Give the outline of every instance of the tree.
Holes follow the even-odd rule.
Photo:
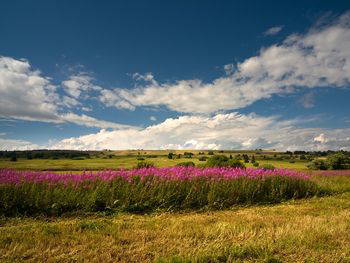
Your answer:
[[[12,162],[16,162],[17,160],[17,156],[15,154],[11,157],[10,161]]]
[[[168,159],[173,159],[173,156],[174,154],[170,152],[169,154],[168,152]]]
[[[243,159],[245,163],[249,163],[249,156],[247,154],[243,154]]]
[[[326,170],[328,169],[328,165],[324,160],[320,160],[316,159],[314,160],[310,163],[307,165],[308,169],[315,170]]]
[[[217,155],[210,157],[207,161],[206,166],[209,167],[230,167],[239,168],[243,168],[245,167],[243,163],[242,163],[238,160],[229,159],[227,156],[223,155]]]
[[[251,158],[251,163],[255,163],[256,162],[255,157],[253,154]]]
[[[327,159],[328,164],[330,169],[335,170],[341,169],[345,169],[347,165],[349,165],[350,164],[350,160],[349,159],[345,154],[341,153],[338,153],[330,155]]]

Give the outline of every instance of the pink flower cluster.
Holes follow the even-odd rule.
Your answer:
[[[61,183],[79,183],[88,180],[103,180],[108,181],[117,178],[121,178],[130,181],[138,175],[140,178],[155,177],[159,179],[174,180],[186,180],[198,178],[202,178],[210,180],[216,180],[220,179],[224,180],[228,180],[240,178],[250,178],[254,179],[263,178],[267,176],[282,176],[293,177],[302,179],[306,179],[310,178],[304,173],[292,170],[282,169],[266,170],[249,168],[245,169],[235,168],[207,168],[183,167],[170,167],[168,168],[150,168],[127,170],[123,169],[119,170],[110,170],[94,172],[68,173],[43,172],[37,171],[21,171],[6,169],[0,170],[0,184],[19,184],[25,182],[38,182]]]

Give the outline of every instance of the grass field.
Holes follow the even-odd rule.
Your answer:
[[[115,213],[111,215],[97,212],[73,214],[57,217],[0,217],[0,262],[174,262],[337,262],[350,262],[350,170],[342,176],[315,176],[310,179],[320,186],[333,192],[333,195],[284,202],[279,204],[239,206],[220,211],[194,212],[155,212],[141,215],[125,213]],[[110,159],[99,158],[82,160],[27,160],[21,159],[16,162],[0,161],[0,168],[7,168],[39,170],[55,170],[59,171],[112,169],[133,167],[137,162],[135,157],[118,156]],[[200,162],[195,158],[170,160],[165,157],[145,158],[160,167],[172,166],[179,162],[188,161]],[[306,168],[303,162],[290,163],[285,161],[259,161],[259,163],[270,163],[277,167],[302,170]]]
[[[104,216],[96,214],[58,218],[1,218],[0,223],[0,262],[7,262],[127,262],[350,262],[350,175],[341,177],[331,177],[313,178],[318,183],[340,193],[336,195],[306,200],[292,201],[276,205],[249,207],[242,207],[224,211],[204,213],[167,213],[144,215],[121,214],[112,216]]]
[[[55,160],[49,159],[36,159],[30,160],[24,159],[20,159],[16,162],[12,162],[8,160],[0,160],[0,168],[10,168],[22,170],[40,170],[63,171],[99,170],[123,168],[132,168],[139,162],[135,157],[131,156],[117,156],[119,157],[108,159],[100,158],[96,158],[81,160],[59,159]],[[178,163],[182,162],[191,161],[196,164],[206,163],[200,161],[196,158],[169,159],[165,156],[154,158],[144,158],[149,162],[153,162],[158,167],[165,167],[174,166]],[[300,162],[290,163],[287,161],[272,161],[258,160],[259,164],[269,163],[273,165],[277,168],[284,168],[301,170],[306,169],[306,162]],[[246,167],[253,167],[252,163],[246,163]]]

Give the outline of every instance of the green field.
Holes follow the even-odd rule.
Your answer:
[[[97,214],[56,218],[0,218],[0,262],[163,262],[350,262],[350,176],[342,177],[321,177],[312,179],[321,185],[340,192],[334,196],[287,202],[275,205],[248,207],[237,207],[224,211],[200,213],[166,213],[143,215],[121,214],[110,216],[104,216]]]
[[[10,168],[24,170],[40,170],[63,171],[99,170],[123,168],[132,168],[139,162],[136,157],[131,156],[118,156],[110,159],[100,158],[94,158],[82,160],[58,159],[59,160],[45,159],[36,159],[30,160],[24,159],[20,159],[16,162],[12,162],[9,160],[0,160],[0,168]],[[154,158],[145,158],[146,161],[154,163],[157,167],[165,167],[174,166],[178,163],[182,162],[191,161],[197,165],[206,162],[199,161],[197,157],[191,158],[169,159],[165,156]],[[269,163],[273,165],[277,168],[299,169],[306,169],[306,162],[301,162],[289,163],[288,161],[258,160],[259,164]],[[253,167],[251,163],[246,163],[246,167]]]

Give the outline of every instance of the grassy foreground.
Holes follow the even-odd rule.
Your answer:
[[[264,206],[211,213],[157,214],[140,216],[130,215],[121,215],[113,217],[97,217],[46,219],[3,219],[0,228],[0,261],[5,262],[19,262],[23,261],[38,262],[350,262],[350,206],[350,194],[346,193],[339,196],[280,204],[275,206]]]
[[[350,262],[350,176],[333,176],[331,177],[315,177],[313,180],[323,187],[339,192],[333,196],[286,202],[276,205],[237,208],[231,210],[201,213],[166,213],[143,215],[119,214],[112,216],[93,214],[83,216],[52,218],[0,218],[0,262],[7,262],[128,262]]]

